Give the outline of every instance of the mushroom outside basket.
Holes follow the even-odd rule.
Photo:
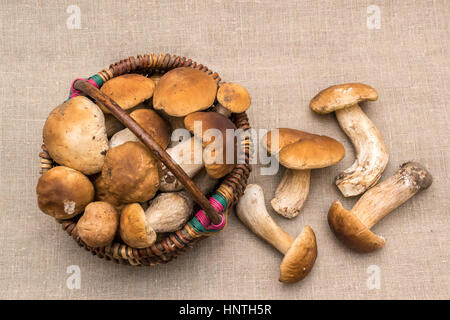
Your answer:
[[[79,216],[66,220],[57,220],[67,232],[78,244],[99,257],[116,262],[136,266],[149,266],[168,262],[194,245],[197,241],[222,230],[226,226],[228,211],[237,201],[245,189],[250,171],[249,160],[250,140],[247,134],[238,146],[245,156],[244,163],[236,165],[232,171],[221,180],[218,188],[208,200],[189,177],[181,168],[144,130],[140,125],[136,122],[115,102],[99,90],[102,85],[113,78],[130,73],[136,73],[149,77],[155,74],[163,74],[175,68],[184,67],[194,68],[204,72],[220,85],[221,79],[217,73],[213,72],[203,65],[186,58],[168,54],[164,55],[151,53],[128,58],[113,64],[88,79],[77,79],[73,82],[70,94],[70,98],[81,94],[89,97],[98,103],[106,107],[118,120],[135,134],[173,174],[184,186],[201,209],[196,214],[192,213],[192,217],[184,227],[177,231],[168,234],[159,241],[149,247],[137,249],[120,242],[114,242],[110,245],[104,247],[94,248],[89,246],[80,239],[76,226]],[[42,145],[42,151],[39,155],[40,161],[41,174],[57,165],[47,151],[45,145]],[[247,116],[245,112],[232,114],[231,119],[238,128],[244,131],[250,129]]]

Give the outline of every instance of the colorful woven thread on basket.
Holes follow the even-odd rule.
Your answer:
[[[188,226],[199,235],[209,235],[223,230],[227,223],[228,210],[226,210],[228,205],[226,200],[221,194],[217,193],[210,197],[209,201],[213,207],[218,213],[223,212],[222,219],[221,223],[216,225],[211,223],[209,218],[203,210],[199,210],[193,218],[188,222]]]
[[[93,75],[87,79],[83,78],[78,78],[73,81],[71,85],[69,96],[68,100],[74,97],[81,95],[82,93],[81,91],[77,90],[73,87],[76,80],[84,80],[88,82],[97,88],[99,88],[103,85],[104,81],[103,80],[100,76],[96,75]]]

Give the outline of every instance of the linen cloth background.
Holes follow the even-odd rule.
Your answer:
[[[1,0],[0,5],[1,54],[2,64],[0,74],[1,130],[0,298],[136,299],[320,299],[450,298],[449,249],[450,232],[449,215],[449,95],[450,70],[449,39],[450,1],[434,1],[220,1],[9,1]],[[149,268],[133,268],[104,261],[79,248],[61,227],[37,208],[35,188],[39,175],[38,154],[42,140],[42,127],[49,112],[66,98],[73,78],[92,75],[114,62],[132,55],[152,52],[172,53],[189,57],[219,73],[223,80],[237,82],[247,87],[253,99],[249,115],[253,128],[289,127],[331,136],[343,143],[346,149],[346,157],[337,166],[312,172],[310,195],[301,214],[293,220],[285,220],[274,213],[269,203],[283,171],[274,176],[260,176],[258,166],[254,167],[250,182],[263,185],[269,213],[284,229],[295,237],[305,225],[311,225],[317,236],[319,255],[314,268],[306,279],[294,285],[284,285],[278,282],[279,266],[282,256],[250,232],[232,215],[225,231],[204,241],[170,264]],[[434,184],[380,222],[373,230],[387,238],[386,247],[376,252],[365,255],[354,253],[340,244],[329,230],[326,219],[327,211],[333,200],[340,199],[346,208],[351,208],[357,198],[344,199],[334,185],[334,176],[353,162],[354,154],[351,143],[339,127],[333,115],[318,116],[309,111],[308,102],[319,90],[334,84],[355,81],[370,84],[379,91],[379,101],[363,104],[364,110],[380,130],[390,151],[390,162],[382,178],[388,177],[406,160],[415,160],[424,164],[434,175]],[[77,5],[81,11],[81,29],[69,30],[65,23],[70,14],[65,11],[69,5]],[[69,265],[78,265],[81,271],[81,289],[69,290],[66,285]],[[370,265],[379,266],[381,274],[381,289],[369,290],[366,284]],[[381,29],[367,29],[368,5],[380,6]]]

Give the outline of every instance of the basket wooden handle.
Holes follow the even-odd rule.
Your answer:
[[[190,193],[193,197],[195,202],[203,209],[213,224],[218,224],[222,221],[222,217],[216,212],[208,200],[195,184],[178,164],[174,161],[170,155],[155,142],[151,136],[147,134],[143,128],[135,121],[114,101],[98,89],[86,81],[84,80],[76,80],[73,87],[78,90],[89,96],[107,108],[118,120],[135,134],[154,154],[175,176]]]

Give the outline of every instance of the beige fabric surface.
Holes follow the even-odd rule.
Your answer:
[[[0,5],[1,56],[2,64],[0,72],[1,147],[0,226],[0,298],[127,299],[350,299],[450,298],[449,141],[450,62],[449,47],[450,1],[244,1],[84,1],[15,1],[1,0]],[[285,220],[274,213],[269,202],[283,171],[274,176],[260,176],[258,166],[254,167],[250,182],[262,184],[270,213],[283,228],[295,237],[306,224],[316,231],[319,253],[315,267],[305,280],[291,286],[277,282],[281,254],[254,236],[232,215],[225,231],[202,242],[192,250],[168,264],[151,268],[132,268],[104,261],[79,248],[53,220],[39,211],[36,202],[35,187],[39,177],[38,154],[42,140],[42,127],[49,112],[67,97],[70,84],[74,78],[94,74],[113,62],[132,55],[151,52],[166,52],[190,57],[218,72],[224,80],[237,82],[248,88],[253,101],[249,116],[253,127],[260,128],[289,127],[332,136],[344,144],[347,153],[343,161],[333,167],[312,172],[310,195],[301,214],[293,220]],[[338,199],[349,209],[358,199],[344,199],[333,184],[334,176],[353,162],[354,154],[351,143],[339,127],[333,115],[317,116],[308,109],[309,100],[320,90],[332,84],[353,81],[367,82],[378,90],[380,100],[362,105],[365,111],[382,133],[390,152],[390,162],[382,178],[390,176],[403,162],[413,159],[424,164],[434,175],[433,185],[395,211],[373,229],[387,239],[386,247],[376,252],[365,255],[354,253],[338,243],[328,228],[325,214],[333,200]],[[82,288],[71,290],[66,286],[69,265],[80,266]],[[380,29],[369,29],[367,25],[368,5],[379,5],[381,21]],[[68,29],[66,22],[70,15],[66,10],[71,5],[79,6],[81,15],[81,29]],[[369,290],[367,283],[372,265],[378,266],[381,278],[379,289]]]

